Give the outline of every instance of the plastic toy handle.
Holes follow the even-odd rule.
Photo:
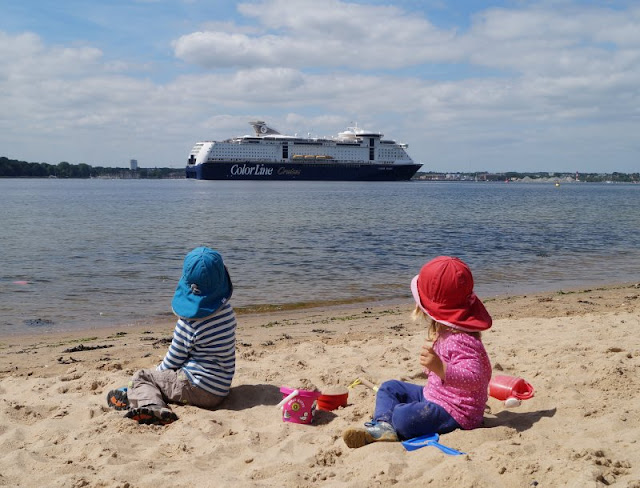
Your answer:
[[[374,384],[363,378],[360,378],[360,382],[364,385],[370,388],[375,392],[379,391],[378,390],[378,386]]]
[[[296,389],[284,398],[281,402],[276,405],[276,408],[280,409],[281,408],[290,400],[299,394],[299,391],[300,390]]]
[[[419,449],[426,446],[434,446],[446,454],[451,455],[461,455],[465,453],[449,447],[439,443],[439,435],[436,433],[432,434],[429,434],[403,441],[402,444],[408,452]]]
[[[436,441],[430,441],[426,444],[436,447],[446,454],[451,455],[460,455],[465,454],[465,453],[449,447],[443,445]]]
[[[523,380],[524,388],[524,389],[517,391],[513,392],[515,397],[520,400],[525,400],[530,399],[534,397],[535,391],[534,387],[529,383]]]

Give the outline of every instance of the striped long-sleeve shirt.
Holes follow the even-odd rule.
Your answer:
[[[228,394],[235,371],[235,345],[236,317],[232,308],[228,303],[212,315],[202,319],[191,319],[179,318],[174,331],[171,345],[158,369],[162,370],[171,369],[182,369],[192,384],[218,396],[224,396]]]

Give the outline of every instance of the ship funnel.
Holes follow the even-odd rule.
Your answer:
[[[265,121],[253,121],[249,124],[254,128],[255,133],[259,136],[270,135],[279,135],[280,133],[274,129],[266,125]]]

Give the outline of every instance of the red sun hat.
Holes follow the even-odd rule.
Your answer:
[[[430,317],[436,321],[456,329],[467,332],[476,332],[489,329],[492,324],[492,318],[481,301],[473,292],[474,281],[470,270],[466,264],[458,258],[446,256],[440,256],[425,264],[418,275],[414,277],[411,283],[411,290],[417,305]]]

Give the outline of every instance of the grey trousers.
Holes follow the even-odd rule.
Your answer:
[[[214,395],[198,387],[191,384],[182,370],[168,370],[158,371],[154,369],[145,369],[135,372],[128,385],[127,397],[131,408],[143,407],[150,405],[158,405],[166,408],[168,403],[194,406],[207,409],[212,409],[218,406],[225,397]]]

